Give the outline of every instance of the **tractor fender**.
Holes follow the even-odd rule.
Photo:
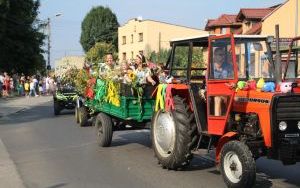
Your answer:
[[[238,133],[236,132],[228,132],[220,138],[217,143],[216,148],[216,163],[218,164],[220,160],[220,156],[223,145],[228,142],[235,139]]]

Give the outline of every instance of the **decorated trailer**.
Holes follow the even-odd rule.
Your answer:
[[[85,96],[78,97],[77,106],[75,110],[75,117],[80,126],[87,126],[89,118],[93,126],[95,126],[97,133],[97,139],[99,146],[106,147],[110,146],[112,139],[113,131],[124,129],[128,126],[135,129],[142,129],[150,127],[150,123],[154,109],[155,99],[151,96],[156,87],[151,85],[138,85],[135,83],[127,84],[120,82],[107,79],[99,79],[91,78],[88,82]]]

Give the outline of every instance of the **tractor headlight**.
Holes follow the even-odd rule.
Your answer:
[[[287,123],[285,121],[281,121],[279,124],[279,130],[281,131],[285,131],[287,128]],[[297,124],[299,125],[299,123]],[[298,126],[298,127],[299,127],[300,126]]]
[[[297,123],[298,126],[299,131],[300,129],[300,121],[298,121],[298,125]]]

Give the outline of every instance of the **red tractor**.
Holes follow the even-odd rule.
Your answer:
[[[172,80],[168,83],[159,85],[157,92],[156,111],[152,119],[151,136],[155,155],[162,167],[170,169],[179,169],[188,165],[193,158],[192,151],[201,148],[205,148],[209,151],[215,148],[215,160],[219,167],[224,180],[228,187],[253,187],[256,177],[256,167],[255,160],[263,156],[273,159],[280,160],[285,164],[294,164],[300,161],[300,97],[298,85],[294,83],[290,92],[286,93],[281,92],[278,80],[274,74],[277,65],[273,60],[270,44],[273,40],[273,37],[238,35],[225,35],[219,36],[209,35],[177,40],[171,42],[172,50],[167,64],[165,68]],[[292,81],[296,82],[297,73]],[[298,63],[295,68],[298,72]]]

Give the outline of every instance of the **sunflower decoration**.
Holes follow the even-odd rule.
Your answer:
[[[129,79],[133,82],[134,80],[135,82],[136,76],[134,72],[130,72],[128,75]]]

